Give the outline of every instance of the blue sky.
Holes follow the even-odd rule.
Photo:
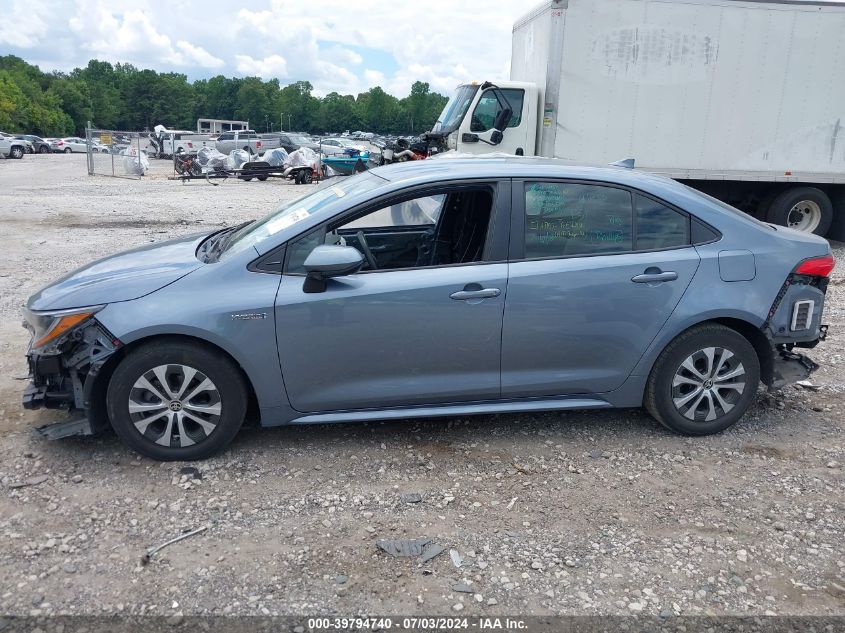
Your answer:
[[[287,0],[258,0],[244,4],[229,0],[206,0],[175,11],[171,0],[0,0],[0,54],[15,54],[47,70],[68,71],[94,58],[186,74],[191,80],[221,74],[229,76],[258,75],[265,79],[276,78],[283,84],[302,79],[312,82],[318,95],[334,91],[356,94],[377,84],[400,97],[408,93],[413,80],[428,81],[435,90],[448,93],[461,81],[508,78],[509,70],[511,25],[532,5],[503,0],[429,0],[424,2],[404,0],[323,0],[305,3]]]

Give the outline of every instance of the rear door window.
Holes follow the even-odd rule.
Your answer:
[[[636,210],[636,250],[641,251],[656,250],[681,247],[689,244],[689,217],[653,199],[636,193],[634,197]]]
[[[591,184],[548,182],[525,182],[525,258],[559,257],[624,252],[633,251],[633,210],[631,194],[628,190],[603,185]]]

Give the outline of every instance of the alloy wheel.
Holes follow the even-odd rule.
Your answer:
[[[180,364],[168,364],[155,367],[146,372],[135,381],[128,398],[128,409],[131,421],[137,431],[147,439],[166,447],[188,447],[203,441],[216,430],[220,419],[222,404],[219,390],[207,376],[195,368]]]
[[[745,390],[746,372],[738,357],[728,349],[720,347],[708,347],[699,350],[688,356],[676,371],[672,383],[672,399],[675,407],[681,415],[696,422],[711,422],[727,414],[737,403]]]

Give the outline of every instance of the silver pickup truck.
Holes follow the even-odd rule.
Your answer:
[[[279,137],[273,137],[265,138],[258,134],[252,130],[241,130],[221,133],[218,137],[216,143],[216,149],[222,153],[227,154],[233,150],[239,149],[244,150],[252,154],[262,153],[267,150],[276,148],[280,146]]]

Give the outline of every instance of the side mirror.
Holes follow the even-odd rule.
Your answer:
[[[500,131],[504,131],[513,113],[512,108],[506,107],[498,112],[493,125],[493,129]]]
[[[356,249],[350,246],[332,245],[319,245],[314,248],[308,256],[303,265],[307,273],[307,277],[303,286],[304,292],[309,293],[323,292],[326,288],[326,279],[353,274],[363,266],[364,262],[362,254]]]

